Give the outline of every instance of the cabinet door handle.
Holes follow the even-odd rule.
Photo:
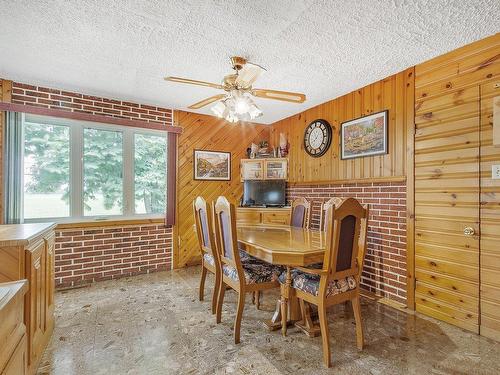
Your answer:
[[[471,227],[465,227],[463,231],[464,235],[469,236],[475,235],[474,234],[475,232],[473,228]]]

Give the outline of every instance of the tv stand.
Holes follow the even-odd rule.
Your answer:
[[[237,207],[236,212],[237,224],[256,225],[290,225],[291,207],[286,206],[284,207]]]

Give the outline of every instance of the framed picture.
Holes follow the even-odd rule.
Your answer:
[[[231,180],[231,153],[226,152],[199,150],[194,150],[194,180],[200,180],[227,181]]]
[[[387,130],[388,122],[388,111],[386,110],[359,118],[344,122],[341,125],[340,135],[341,159],[349,159],[368,156],[379,155],[388,153],[388,134]]]

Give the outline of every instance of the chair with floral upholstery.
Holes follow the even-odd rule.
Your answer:
[[[218,294],[218,288],[220,284],[220,259],[219,254],[216,250],[216,244],[213,233],[213,227],[212,220],[213,212],[212,212],[209,204],[201,197],[197,197],[193,202],[193,207],[195,222],[196,232],[198,239],[199,246],[201,254],[202,268],[199,292],[199,300],[203,302],[204,296],[204,289],[206,277],[208,271],[215,275],[215,283],[212,298],[212,314],[215,314]]]
[[[292,203],[292,210],[290,220],[290,226],[295,227],[309,229],[310,210],[311,206],[309,201],[302,197],[295,199]]]
[[[256,291],[261,291],[279,287],[278,277],[283,270],[279,267],[274,266],[263,262],[254,262],[252,257],[244,259],[240,256],[240,252],[237,245],[237,237],[235,208],[233,204],[230,204],[226,198],[221,196],[217,200],[215,204],[215,225],[217,248],[221,262],[222,276],[220,280],[218,301],[216,309],[216,322],[220,323],[223,302],[226,288],[230,288],[234,290],[238,293],[238,301],[237,310],[234,328],[234,340],[237,345],[240,341],[240,333],[241,321],[245,303],[246,293],[252,293]]]
[[[330,367],[331,363],[328,322],[325,308],[332,305],[351,301],[356,324],[357,347],[362,350],[364,341],[361,317],[359,286],[363,260],[359,257],[365,253],[367,224],[369,211],[367,207],[363,207],[355,198],[348,198],[339,205],[330,207],[327,211],[327,219],[329,223],[327,233],[328,241],[322,268],[310,267],[312,268],[298,267],[292,270],[292,286],[298,298],[305,302],[318,306],[318,311],[323,347],[323,358],[325,366]],[[282,309],[282,325],[287,323],[286,309]]]

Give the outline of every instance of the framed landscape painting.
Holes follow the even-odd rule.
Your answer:
[[[230,181],[231,177],[230,175],[231,171],[231,154],[228,152],[211,151],[201,150],[194,150],[194,179],[197,180]]]
[[[341,132],[340,136],[341,142],[341,159],[350,159],[360,157],[387,154],[388,150],[388,134],[387,130],[388,122],[388,111],[387,110],[352,120],[341,123]]]

